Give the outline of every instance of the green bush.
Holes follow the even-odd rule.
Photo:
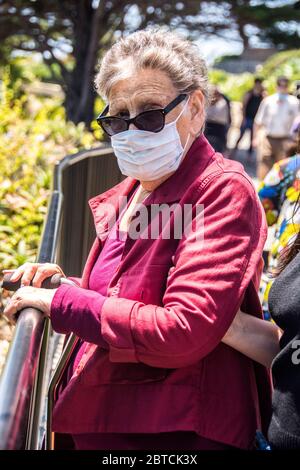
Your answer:
[[[278,77],[283,75],[288,77],[292,83],[293,82],[300,79],[300,50],[291,50],[278,53],[269,58],[264,64],[259,71],[259,73],[265,80],[265,85],[269,93],[274,93],[276,86],[276,80]]]
[[[219,69],[214,69],[209,72],[210,83],[218,86],[223,94],[224,93],[231,101],[242,101],[244,95],[248,90],[252,88],[253,84],[253,75],[249,73],[237,74],[231,74]]]
[[[50,191],[53,165],[63,156],[91,146],[95,141],[93,134],[87,132],[82,124],[76,126],[70,122],[66,122],[64,110],[59,100],[55,98],[39,98],[20,93],[20,84],[17,80],[13,86],[8,68],[3,74],[0,94],[1,98],[0,105],[0,269],[16,267],[26,261],[33,261],[36,255],[46,211]]]

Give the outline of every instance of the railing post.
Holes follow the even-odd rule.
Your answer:
[[[47,377],[47,372],[49,375],[49,367],[47,367],[48,363],[49,347],[51,332],[51,326],[49,318],[45,318],[43,336],[39,358],[38,365],[38,369],[35,378],[29,415],[28,425],[25,448],[38,451],[40,442],[40,426],[41,418],[44,408],[44,404],[43,402],[47,392],[49,377]]]

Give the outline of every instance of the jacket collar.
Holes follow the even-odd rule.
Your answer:
[[[170,203],[179,201],[190,186],[203,172],[215,152],[208,142],[206,138],[202,135],[195,140],[180,166],[168,179],[152,192],[144,202],[144,205]],[[88,202],[93,215],[96,231],[99,238],[104,239],[111,221],[118,215],[121,201],[125,201],[130,192],[139,184],[138,180],[128,177],[122,182],[105,192],[89,200]]]

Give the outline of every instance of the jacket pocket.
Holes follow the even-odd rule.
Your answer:
[[[162,301],[166,288],[168,274],[170,267],[167,265],[148,265],[144,269],[138,268],[134,268],[129,270],[122,275],[121,288],[117,296],[133,300],[140,301],[146,304],[152,304],[162,306]]]
[[[164,380],[169,373],[169,369],[152,367],[142,363],[114,363],[109,360],[109,353],[98,347],[94,355],[82,370],[82,384],[88,386],[93,386],[115,384],[138,384],[155,382]]]

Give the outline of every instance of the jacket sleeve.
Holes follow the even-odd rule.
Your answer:
[[[85,341],[93,343],[106,349],[109,348],[107,344],[99,333],[101,330],[101,312],[105,297],[95,291],[84,289],[78,286],[62,284],[56,291],[51,303],[51,310],[50,315],[52,327],[56,332],[64,334],[74,333]]]
[[[203,205],[204,225],[204,239],[201,235],[192,232],[180,240],[168,278],[162,306],[146,305],[140,302],[121,298],[109,297],[104,302],[101,315],[101,329],[103,337],[109,345],[111,362],[141,362],[155,367],[178,368],[194,363],[211,352],[220,342],[230,325],[243,299],[244,293],[260,262],[267,231],[263,211],[252,184],[242,174],[230,172],[214,178],[205,189],[199,188],[198,203]]]
[[[67,276],[67,279],[71,280],[73,282],[78,286],[80,287],[82,282],[82,279],[78,277],[71,276]]]

